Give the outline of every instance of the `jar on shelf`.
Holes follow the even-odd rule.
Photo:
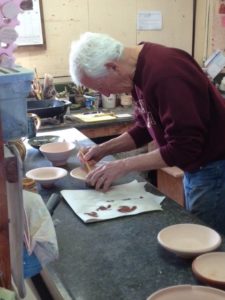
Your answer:
[[[108,97],[104,95],[102,95],[102,107],[106,109],[108,109],[115,108],[116,106],[116,95],[114,94],[112,94]]]
[[[126,93],[120,95],[120,102],[121,106],[128,107],[132,106],[132,95],[128,94],[124,94]]]

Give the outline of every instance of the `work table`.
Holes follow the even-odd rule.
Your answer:
[[[97,223],[85,224],[78,218],[63,199],[56,208],[53,215],[60,253],[59,259],[49,264],[42,273],[43,277],[50,289],[58,297],[55,299],[98,300],[126,300],[130,299],[143,300],[158,289],[177,284],[199,284],[192,274],[191,267],[192,260],[182,259],[161,248],[157,241],[157,233],[166,226],[178,223],[202,223],[171,199],[165,198],[162,204],[163,210],[115,219]],[[54,189],[49,190],[37,188],[45,202],[53,192],[59,193],[62,189],[87,189],[85,183],[74,179],[68,176],[58,181]],[[24,166],[25,170],[41,166],[52,165],[41,154],[37,149],[29,148]],[[93,143],[74,128],[55,132],[71,139],[78,139],[80,144],[88,146]],[[66,167],[68,172],[80,164],[74,154],[69,159]],[[133,173],[119,181],[122,183],[128,182],[134,179],[143,180],[138,174]],[[159,193],[147,182],[145,187],[154,193]],[[218,250],[225,251],[225,238]]]

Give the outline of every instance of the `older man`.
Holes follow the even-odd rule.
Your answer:
[[[111,162],[105,165],[97,167],[87,175],[87,182],[99,190],[107,191],[114,180],[132,171],[139,171],[156,169],[168,166],[177,166],[184,171],[184,184],[186,208],[200,217],[206,222],[218,230],[225,232],[225,101],[205,75],[200,67],[189,54],[181,50],[147,42],[133,47],[126,47],[120,42],[107,35],[87,32],[72,44],[70,56],[70,73],[74,82],[81,84],[98,91],[105,95],[120,93],[132,93],[135,103],[136,124],[131,130],[102,144],[86,149],[84,159],[89,162],[98,161],[106,155],[138,148],[154,139],[159,148],[148,153]]]

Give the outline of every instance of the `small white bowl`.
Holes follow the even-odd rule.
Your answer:
[[[41,167],[39,168],[33,169],[27,172],[26,173],[26,177],[34,180],[37,182],[39,182],[43,187],[48,188],[52,187],[57,180],[66,176],[67,175],[67,171],[65,169],[57,167]]]
[[[175,224],[177,225],[172,225],[165,228],[158,233],[157,239],[161,246],[179,256],[186,258],[194,257],[201,254],[212,251],[219,247],[222,241],[220,235],[214,230],[208,227],[202,225],[194,224]]]
[[[52,143],[49,143],[42,145],[39,149],[48,160],[51,161],[54,166],[61,166],[65,165],[72,152],[75,147],[76,146],[72,143],[70,142],[56,142]]]
[[[78,167],[72,170],[71,171],[70,173],[71,177],[75,178],[76,179],[84,181],[86,180],[86,175],[87,177],[88,173],[86,169],[82,167]]]
[[[195,258],[195,259],[192,263],[192,270],[195,276],[202,282],[208,285],[224,289],[225,287],[225,252],[213,252],[209,253],[203,254]]]
[[[221,290],[215,288],[203,286],[193,285],[179,285],[175,286],[171,286],[157,291],[147,298],[147,300],[221,300],[225,299],[225,292]]]

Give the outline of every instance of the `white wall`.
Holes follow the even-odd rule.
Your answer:
[[[192,12],[193,0],[112,0],[53,0],[55,1],[42,0],[44,17],[44,22],[46,37],[46,48],[37,46],[33,47],[20,47],[15,51],[16,63],[20,64],[25,67],[32,69],[36,67],[40,78],[46,73],[50,73],[54,76],[64,76],[68,75],[68,58],[71,41],[78,38],[81,33],[87,31],[102,32],[107,33],[120,40],[128,45],[134,45],[141,41],[152,41],[175,47],[181,48],[191,53],[192,45]],[[161,10],[163,18],[163,29],[159,31],[142,31],[138,32],[136,29],[136,23],[137,13],[141,10]]]

